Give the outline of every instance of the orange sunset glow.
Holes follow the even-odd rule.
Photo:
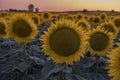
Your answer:
[[[113,10],[120,11],[120,0],[0,0],[0,10],[7,10],[11,8],[14,9],[23,9],[27,10],[28,8],[27,6],[32,3],[33,5],[34,3],[34,6],[39,8],[41,12],[42,11],[67,11],[74,10],[72,11],[77,10],[87,9],[90,10]]]

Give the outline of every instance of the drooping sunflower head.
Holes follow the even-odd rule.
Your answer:
[[[113,21],[113,22],[118,29],[120,29],[120,17],[116,17]]]
[[[8,32],[5,30],[9,27],[5,19],[1,18],[0,19],[0,38],[4,38],[5,39],[9,37]]]
[[[109,31],[112,32],[114,37],[116,37],[118,33],[118,29],[117,29],[112,21],[108,21],[108,22],[101,23],[100,28],[104,28],[104,29]]]
[[[24,14],[17,14],[19,15],[15,15],[12,20],[12,21],[8,30],[9,30],[9,35],[10,33],[11,37],[13,37],[16,42],[21,43],[27,43],[34,39],[37,33],[38,33],[37,26],[38,25],[35,25],[34,21],[30,18],[28,18],[30,17]]]
[[[94,55],[103,56],[108,53],[108,51],[112,48],[113,42],[113,35],[109,32],[106,31],[100,28],[95,28],[97,29],[93,29],[93,30],[89,32],[89,50],[93,56]]]
[[[56,63],[62,63],[73,64],[73,62],[75,62],[79,60],[82,55],[83,57],[83,53],[84,54],[86,49],[85,49],[87,42],[87,37],[84,30],[80,27],[77,26],[74,22],[65,20],[64,18],[63,20],[57,21],[56,24],[51,24],[51,27],[48,28],[48,31],[44,32],[45,34],[40,37],[40,40],[43,42],[42,49],[46,55],[47,55]]]
[[[81,20],[77,22],[78,26],[82,26],[84,30],[88,30],[87,31],[91,29],[90,26],[90,25],[87,21],[83,19],[84,20]]]
[[[111,52],[109,52],[108,59],[109,57],[108,64],[109,62],[108,69],[109,67],[108,75],[113,78],[110,80],[120,80],[120,46],[118,47],[114,49],[113,48]]]

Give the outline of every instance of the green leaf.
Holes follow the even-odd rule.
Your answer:
[[[19,70],[20,72],[24,72],[28,70],[29,69],[31,65],[26,62],[21,62],[15,69]]]

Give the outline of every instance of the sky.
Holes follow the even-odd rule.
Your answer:
[[[35,7],[35,8],[38,7],[39,9],[39,11],[70,11],[81,10],[85,9],[92,10],[111,10],[120,11],[120,0],[0,0],[0,10],[9,10],[9,8],[23,10],[28,10],[28,5],[32,3]]]

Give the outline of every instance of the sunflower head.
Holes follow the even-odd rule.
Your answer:
[[[44,12],[41,14],[41,18],[46,21],[49,21],[51,18],[51,13],[47,12]]]
[[[88,16],[86,15],[84,16],[85,20],[88,20]]]
[[[94,25],[98,25],[99,24],[101,20],[100,21],[100,17],[97,17],[97,16],[92,19],[94,20],[92,20]]]
[[[69,17],[68,15],[66,19],[69,20],[73,21],[73,19],[74,21],[73,16],[69,15]]]
[[[87,41],[87,39],[85,35],[86,35],[84,31],[83,32],[82,28],[77,26],[74,22],[65,20],[64,18],[63,20],[57,21],[56,24],[51,24],[51,27],[49,27],[47,32],[45,32],[45,34],[40,37],[40,40],[43,42],[42,49],[46,55],[47,55],[52,58],[54,62],[59,63],[63,63],[72,64],[80,59],[80,56],[83,56],[84,51],[85,53],[85,48]]]
[[[109,49],[112,48],[113,42],[113,35],[111,33],[104,30],[100,28],[98,28],[94,29],[94,30],[89,32],[90,37],[89,38],[89,50],[93,56],[94,55],[103,56],[107,53],[108,53]]]
[[[116,27],[120,29],[120,17],[116,17],[113,21]]]
[[[89,20],[92,24],[93,18],[93,17],[92,15],[89,19]]]
[[[79,12],[76,16],[76,19],[79,20],[83,18],[83,15],[80,13]]]
[[[105,13],[101,13],[100,16],[101,20],[103,20],[107,19],[107,14]]]
[[[0,21],[0,38],[8,38],[9,36],[7,31],[5,30],[9,27],[8,24],[5,19],[1,18]]]
[[[57,14],[57,19],[60,20],[64,17],[63,16],[61,13],[58,15]]]
[[[55,18],[50,21],[54,24],[55,24],[57,20],[56,18]]]
[[[78,26],[82,26],[84,30],[88,30],[86,31],[90,30],[90,26],[88,22],[85,20],[81,20],[77,22]]]
[[[4,35],[5,33],[6,35],[5,29],[5,25],[2,23],[0,23],[0,34]]]
[[[100,25],[101,28],[105,28],[104,29],[109,31],[112,32],[115,37],[116,37],[118,33],[118,29],[117,29],[112,21],[108,21],[110,22],[105,22]]]
[[[116,48],[111,50],[111,52],[109,52],[109,55],[107,55],[109,59],[108,62],[109,63],[108,67],[109,69],[108,74],[111,78],[112,76],[112,80],[120,80],[120,76],[119,78],[120,74],[120,46]]]
[[[32,16],[32,19],[36,25],[39,25],[40,23],[39,16]]]
[[[33,38],[34,39],[38,31],[37,30],[37,26],[35,25],[33,20],[26,15],[24,14],[18,14],[20,15],[15,15],[15,17],[13,17],[12,21],[9,28],[9,34],[14,38],[16,42],[21,43],[23,42],[24,43],[30,42]]]

